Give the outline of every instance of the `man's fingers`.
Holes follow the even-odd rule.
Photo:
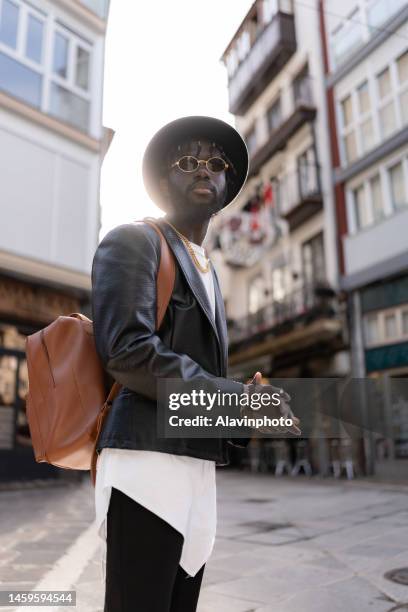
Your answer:
[[[262,379],[262,374],[258,371],[257,371],[252,378],[247,380],[246,383],[247,384],[261,385]]]

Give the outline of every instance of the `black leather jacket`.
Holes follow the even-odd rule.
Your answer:
[[[219,465],[228,464],[228,443],[246,447],[250,439],[158,438],[156,416],[156,378],[180,378],[184,380],[222,378],[222,391],[242,393],[243,384],[225,378],[227,371],[227,333],[223,301],[215,271],[211,266],[214,279],[216,306],[216,319],[214,323],[207,294],[199,274],[179,237],[167,223],[159,221],[160,226],[175,257],[176,273],[174,290],[160,330],[155,332],[156,306],[156,275],[160,259],[160,237],[148,224],[127,224],[116,227],[105,236],[96,250],[92,268],[92,313],[96,347],[106,371],[123,386],[107,417],[97,445],[98,452],[105,447],[152,450],[213,460]]]

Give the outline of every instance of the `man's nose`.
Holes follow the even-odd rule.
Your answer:
[[[210,177],[210,174],[207,168],[207,165],[202,160],[197,170],[196,171],[196,175],[200,177]]]

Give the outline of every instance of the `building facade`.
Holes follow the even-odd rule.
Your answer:
[[[225,294],[230,338],[230,375],[245,381],[259,369],[266,378],[322,378],[348,375],[350,370],[347,329],[343,302],[338,291],[338,253],[336,248],[335,199],[333,191],[324,70],[321,51],[319,10],[317,2],[308,5],[284,0],[259,0],[254,2],[223,55],[228,74],[230,110],[234,115],[237,127],[246,139],[250,155],[249,179],[238,199],[228,211],[215,219],[209,242]],[[315,437],[302,442],[303,452],[313,470],[329,474],[333,462],[330,435],[324,422],[317,419]]]
[[[59,315],[77,311],[88,312],[90,289],[90,271],[100,227],[99,182],[101,163],[113,133],[102,126],[102,108],[104,45],[108,12],[108,0],[0,0],[0,181],[1,185],[0,272],[0,480],[44,477],[57,473],[51,466],[34,463],[24,404],[28,385],[24,348],[26,336],[46,325]]]
[[[405,0],[346,0],[341,3],[328,0],[319,3],[326,86],[326,95],[329,114],[335,202],[338,233],[337,240],[341,288],[348,292],[352,366],[354,377],[368,377],[376,382],[382,396],[382,431],[373,434],[369,443],[372,468],[387,475],[407,469],[403,459],[408,457],[408,393],[403,383],[408,373],[408,137],[408,6]]]

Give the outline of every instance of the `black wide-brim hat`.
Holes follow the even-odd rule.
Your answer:
[[[168,123],[155,134],[147,146],[143,159],[142,170],[145,187],[151,199],[161,208],[166,210],[168,206],[160,189],[160,181],[164,162],[169,151],[173,146],[177,145],[190,138],[205,138],[221,146],[233,167],[226,170],[230,173],[226,201],[223,208],[232,203],[241,190],[246,180],[248,172],[249,160],[246,144],[237,130],[222,120],[205,116],[187,116]]]

